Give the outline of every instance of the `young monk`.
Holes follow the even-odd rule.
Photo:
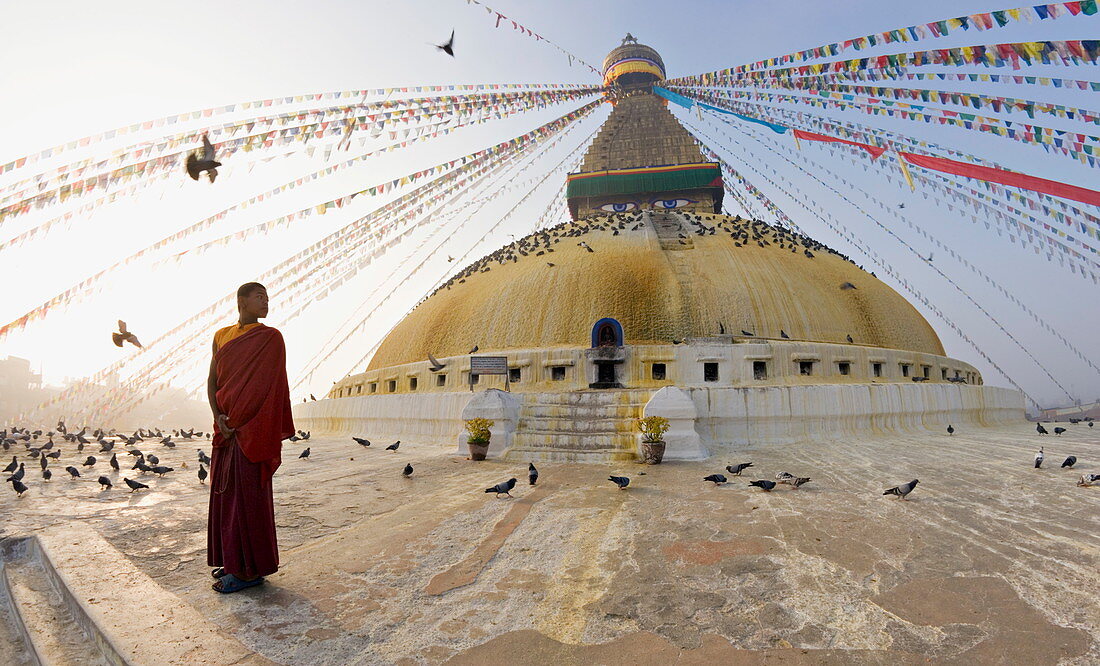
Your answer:
[[[257,322],[268,315],[268,296],[264,286],[255,282],[242,285],[237,292],[239,322],[215,332],[208,384],[208,396],[215,422],[215,434],[212,444],[208,537],[208,564],[215,568],[211,574],[219,580],[212,586],[217,592],[230,593],[263,583],[263,576],[276,572],[279,565],[275,526],[271,478],[281,462],[281,442],[295,433],[291,412],[284,341],[279,331]]]

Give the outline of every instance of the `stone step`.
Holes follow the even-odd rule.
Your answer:
[[[585,406],[559,405],[540,405],[536,404],[522,407],[520,414],[521,418],[548,418],[581,420],[586,419],[611,420],[615,419],[628,420],[640,416],[645,405]]]
[[[625,433],[616,435],[606,434],[594,435],[565,431],[542,431],[538,432],[517,432],[514,437],[513,447],[520,448],[586,451],[634,450],[636,439],[634,435]]]
[[[547,404],[584,406],[607,405],[625,405],[634,406],[646,404],[654,391],[648,390],[597,390],[599,391],[583,392],[579,391],[558,393],[532,394],[526,394],[523,401],[524,405],[542,405]]]
[[[517,427],[517,432],[575,432],[579,434],[616,434],[633,432],[637,427],[631,418],[598,418],[542,417],[523,415],[519,420]]]
[[[518,462],[536,462],[603,463],[634,461],[638,458],[633,451],[617,450],[586,451],[564,450],[541,448],[530,448],[513,446],[502,456],[503,460]]]
[[[77,665],[106,666],[110,662],[90,635],[86,634],[54,586],[55,580],[36,556],[32,539],[21,539],[7,545],[7,555],[3,564],[3,584],[10,600],[13,616],[24,641],[27,663],[46,664],[61,666]]]

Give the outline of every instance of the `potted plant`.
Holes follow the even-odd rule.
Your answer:
[[[488,451],[491,435],[490,428],[496,423],[492,420],[481,418],[476,418],[465,421],[465,427],[469,434],[467,441],[471,459],[477,461],[485,460]]]
[[[669,419],[658,416],[650,416],[638,420],[639,426],[643,436],[642,446],[643,450],[643,463],[648,464],[661,464],[666,446],[662,438],[665,433],[670,429]]]

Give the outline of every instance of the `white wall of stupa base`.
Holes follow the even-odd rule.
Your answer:
[[[787,444],[900,433],[925,432],[943,433],[948,423],[963,429],[1024,421],[1023,396],[1013,389],[943,382],[810,384],[747,386],[667,386],[660,389],[588,389],[565,392],[507,392],[491,388],[474,391],[409,393],[328,399],[294,405],[295,425],[311,431],[367,437],[382,447],[399,439],[406,444],[452,447],[456,453],[466,454],[464,420],[480,416],[494,420],[489,456],[516,460],[602,462],[640,458],[640,437],[633,419],[656,414],[670,419],[672,427],[666,436],[666,460],[699,459],[730,454],[748,445]]]

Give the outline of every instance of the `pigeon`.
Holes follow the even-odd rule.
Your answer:
[[[428,354],[429,360],[431,365],[429,369],[432,372],[438,372],[444,368],[446,364],[440,362],[430,353]]]
[[[210,182],[214,182],[218,174],[216,169],[222,164],[215,160],[215,153],[214,146],[209,142],[208,135],[204,133],[203,138],[203,146],[201,157],[193,152],[189,154],[186,160],[186,170],[188,174],[192,179],[197,181],[202,172],[206,172]]]
[[[200,463],[200,466],[197,472],[198,480],[199,478],[200,483],[204,483],[208,475],[206,468]]]
[[[847,342],[850,344],[854,343],[854,340],[850,334],[849,333],[846,337]]]
[[[402,471],[402,475],[407,478],[411,476],[414,470],[411,464],[407,463]]]
[[[14,471],[18,468],[19,464],[17,461],[17,457],[13,456],[11,463],[3,469],[3,473],[9,473]]]
[[[754,334],[743,329],[742,328],[741,333],[743,336],[754,337]]]
[[[40,466],[42,470],[47,469],[48,465],[48,462],[45,456],[43,456],[39,459],[40,461]]]
[[[132,493],[140,489],[146,489],[150,486],[124,477],[123,479],[127,486],[131,488],[131,493]]]
[[[454,41],[454,31],[453,29],[449,40],[444,44],[440,45],[436,45],[436,48],[444,52],[450,56],[454,57],[453,47]]]
[[[147,462],[155,465],[159,464],[159,458],[155,455],[151,454],[146,457]]]
[[[311,436],[311,431],[303,431],[299,430],[298,433],[301,440],[309,440]]]
[[[171,436],[167,436],[160,440],[161,444],[166,446],[173,443],[172,442]]]
[[[299,437],[295,435],[293,435],[288,438],[288,441],[293,442],[301,441]]]
[[[947,427],[947,431],[949,435],[953,435],[955,431],[956,430],[952,427],[954,426],[950,424]]]
[[[1077,461],[1076,457],[1071,455],[1067,457],[1063,463],[1061,464],[1061,468],[1065,468],[1067,467],[1071,468],[1075,465]]]
[[[129,342],[138,348],[142,348],[142,346],[138,339],[132,332],[128,331],[126,323],[121,319],[117,321],[119,331],[112,333],[112,339],[116,347],[122,347],[125,342]]]
[[[782,339],[790,339],[789,335],[783,330],[781,328],[780,334]]]
[[[316,401],[317,400],[313,394],[311,392],[310,396],[310,400],[312,401]]]
[[[484,493],[495,493],[498,497],[502,494],[512,497],[509,490],[513,489],[516,484],[516,478],[512,478],[504,482],[499,483],[492,487],[485,489]]]
[[[143,473],[152,471],[152,468],[145,463],[143,459],[139,459],[131,469],[136,469]]]
[[[17,471],[15,471],[5,482],[21,481],[24,477],[25,473],[25,468],[23,463],[20,463]]]
[[[529,485],[533,486],[536,485],[539,474],[536,468],[533,463],[529,463],[528,473],[529,481]]]
[[[368,439],[364,438],[354,437],[353,435],[352,439],[360,445],[366,447],[370,447],[371,443]]]
[[[1065,432],[1066,432],[1066,429],[1062,427],[1054,427],[1054,432],[1056,436],[1060,435]]]
[[[152,472],[162,477],[167,473],[174,471],[174,468],[163,466],[155,466],[151,468]]]
[[[1076,485],[1078,486],[1085,487],[1091,486],[1092,484],[1100,482],[1100,474],[1094,473],[1087,473],[1082,475]]]
[[[98,451],[101,453],[111,452],[114,447],[115,443],[108,441],[101,441],[101,449]]]
[[[98,460],[93,456],[88,456],[84,463],[82,463],[82,466],[87,467],[94,466]]]
[[[730,465],[726,466],[726,471],[734,475],[740,476],[743,470],[754,465],[751,461],[747,463],[740,463],[736,465]]]
[[[52,477],[52,471],[47,468],[42,470],[42,474],[43,478],[45,481],[49,481]]]
[[[113,454],[109,461],[110,467],[117,471],[121,468],[117,460],[117,454]]]
[[[468,353],[468,354],[472,354],[477,352],[479,350],[479,346],[477,345],[475,345]]]
[[[704,481],[708,481],[713,482],[716,486],[724,484],[727,482],[727,478],[721,474],[712,474],[703,478]]]
[[[309,457],[310,455],[310,448],[308,447],[304,450],[303,450],[299,456],[299,459],[304,459]]]
[[[781,471],[775,475],[776,481],[780,483],[785,483],[792,480],[796,478],[795,476],[785,471]]]
[[[779,481],[779,483],[789,485],[795,488],[799,488],[802,485],[811,481],[811,479],[807,477],[793,477]]]
[[[105,490],[109,489],[113,487],[113,485],[110,480],[107,476],[101,476],[98,478],[98,482],[101,486],[101,490]]]
[[[1034,468],[1040,468],[1045,457],[1042,446],[1040,450],[1035,456],[1034,461]]]
[[[45,456],[46,457],[55,459],[59,459],[62,453],[61,449],[56,449],[58,450],[53,451]]]
[[[915,488],[919,481],[917,478],[904,484],[890,488],[883,492],[883,495],[895,495],[904,499]]]
[[[1094,427],[1094,422],[1090,421],[1088,425],[1089,429],[1090,428]]]
[[[12,483],[13,490],[17,493],[17,497],[21,497],[21,495],[27,491],[27,486],[18,480],[13,480]]]
[[[70,474],[71,480],[81,476],[79,470],[72,466],[68,466],[64,469]]]
[[[198,460],[201,464],[210,465],[211,461],[209,457],[205,452],[200,449],[197,450],[198,456]]]
[[[775,481],[765,480],[764,479],[753,481],[748,485],[758,487],[766,492],[770,492],[776,485]]]
[[[1042,426],[1042,424],[1037,423],[1036,426],[1036,430],[1038,434],[1043,435],[1049,434],[1047,430]]]
[[[609,476],[608,480],[614,482],[618,486],[620,490],[626,488],[629,484],[631,480],[627,477],[617,476]]]
[[[385,450],[390,451],[397,451],[400,444],[400,440],[398,440],[398,441],[388,446],[387,446]]]

